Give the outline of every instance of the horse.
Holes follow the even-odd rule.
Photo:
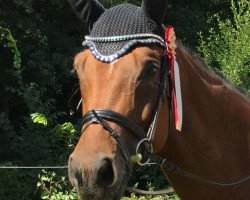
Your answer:
[[[250,200],[250,101],[248,96],[240,92],[234,86],[214,72],[180,44],[177,44],[174,57],[179,67],[180,82],[182,103],[182,128],[177,130],[174,115],[173,97],[174,93],[174,84],[169,75],[170,68],[168,63],[169,59],[166,53],[166,42],[162,36],[162,23],[167,5],[165,0],[143,0],[140,8],[129,4],[122,4],[106,10],[99,2],[91,0],[69,0],[76,13],[91,28],[91,34],[85,37],[84,50],[75,56],[74,66],[79,79],[82,102],[83,123],[81,136],[73,152],[69,157],[68,168],[70,182],[76,188],[81,199],[109,200],[114,199],[120,199],[124,192],[132,170],[138,164],[148,164],[153,157],[159,162],[166,178],[182,200],[209,200],[213,199],[226,200],[232,199],[243,200]]]

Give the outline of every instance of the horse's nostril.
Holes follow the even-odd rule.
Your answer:
[[[78,187],[83,186],[83,176],[81,171],[79,170],[80,171],[75,171],[74,175],[77,181],[78,185]]]
[[[82,172],[79,166],[80,166],[76,159],[73,158],[73,156],[70,156],[69,161],[69,170],[68,168],[69,176],[70,180],[73,186],[78,187],[83,185],[83,177]]]
[[[103,187],[105,188],[111,185],[114,181],[114,172],[112,162],[109,158],[106,158],[102,160],[100,164],[100,167],[97,174],[97,184],[99,187]]]

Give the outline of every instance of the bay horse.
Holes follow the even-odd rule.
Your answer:
[[[80,139],[69,159],[68,167],[70,181],[77,190],[82,199],[110,200],[120,198],[124,192],[132,169],[136,163],[148,162],[147,154],[154,155],[156,159],[160,161],[164,174],[182,200],[250,200],[250,101],[248,97],[237,90],[229,83],[212,71],[179,44],[175,50],[176,61],[179,65],[183,115],[183,122],[181,131],[177,130],[173,119],[172,100],[173,83],[169,77],[169,66],[166,61],[166,42],[162,36],[161,27],[166,8],[166,0],[144,0],[140,8],[129,4],[122,4],[107,10],[98,2],[94,0],[69,0],[72,6],[78,16],[89,25],[91,31],[83,44],[85,49],[75,57],[74,65],[78,75],[82,100],[83,125]],[[132,163],[131,158],[136,154],[143,156]]]

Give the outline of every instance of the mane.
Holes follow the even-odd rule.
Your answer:
[[[181,49],[192,58],[193,58],[196,63],[200,66],[200,69],[211,75],[216,79],[218,79],[222,82],[226,84],[233,90],[240,94],[246,96],[249,100],[250,98],[250,93],[245,89],[238,86],[237,86],[221,72],[217,70],[213,70],[213,68],[206,63],[205,60],[196,53],[189,48],[185,47],[182,43],[181,41],[177,41],[177,46]]]

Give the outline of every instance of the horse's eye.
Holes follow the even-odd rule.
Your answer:
[[[139,78],[139,80],[146,79],[147,79],[155,75],[159,68],[159,66],[155,63],[152,61],[148,61],[145,65],[145,66]]]
[[[157,66],[153,65],[151,65],[151,66],[147,68],[146,73],[149,77],[150,76],[154,75],[157,71]]]

